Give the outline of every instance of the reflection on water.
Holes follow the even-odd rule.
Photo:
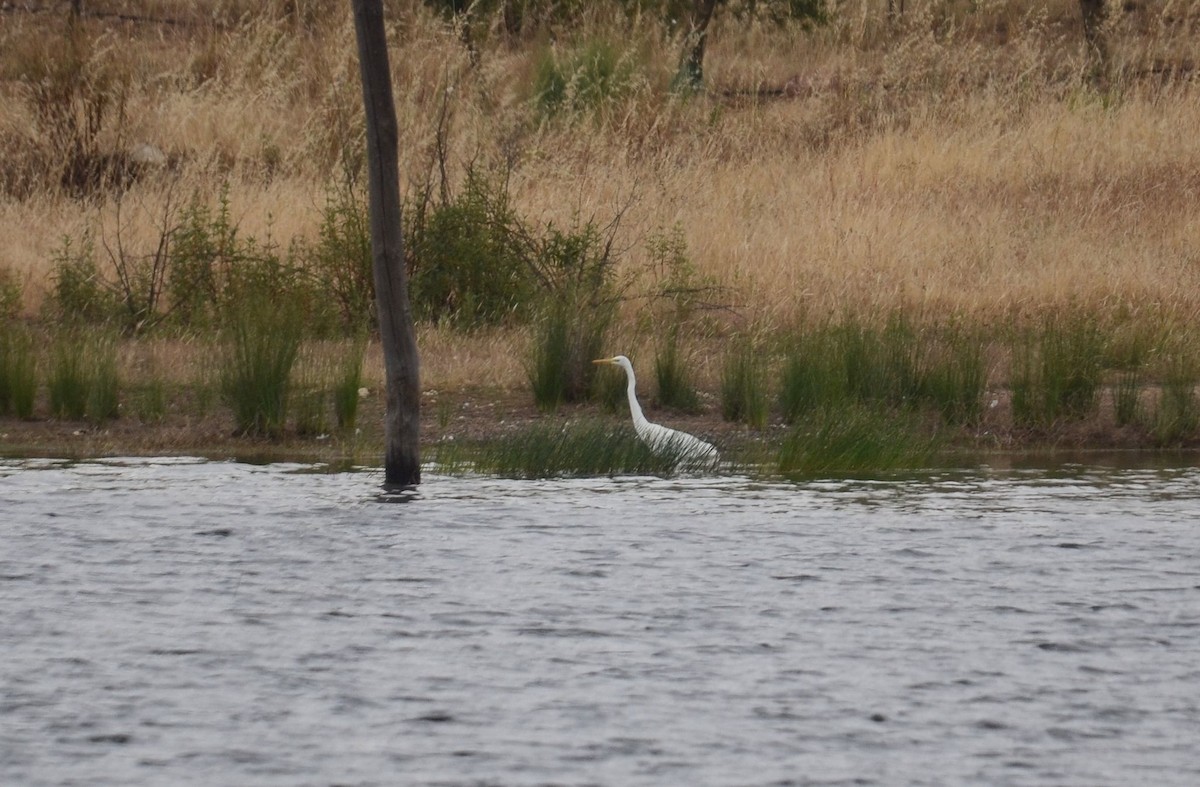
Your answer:
[[[1200,784],[1195,744],[1200,726],[1200,471],[1180,469],[955,472],[880,481],[828,481],[786,486],[736,478],[668,480],[633,478],[534,482],[430,477],[408,506],[384,505],[379,472],[315,474],[307,465],[251,465],[190,460],[0,461],[0,781],[6,784],[1064,784]]]

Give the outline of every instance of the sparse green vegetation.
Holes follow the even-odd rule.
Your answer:
[[[0,322],[0,415],[11,415],[23,419],[32,418],[37,385],[36,364],[33,340],[28,331],[8,322]]]
[[[938,437],[911,414],[865,406],[856,406],[847,408],[823,408],[811,414],[811,418],[793,430],[783,443],[778,456],[778,471],[788,477],[799,478],[893,470],[928,466],[939,445]]]
[[[763,428],[767,423],[769,412],[767,368],[761,353],[761,349],[752,339],[740,338],[731,342],[726,352],[721,375],[721,413],[725,421],[743,423],[757,429]]]
[[[286,420],[292,370],[298,355],[302,337],[302,316],[287,304],[280,304],[263,292],[258,299],[248,300],[233,312],[227,330],[225,364],[222,370],[221,388],[224,401],[233,411],[237,433],[255,436],[279,436],[283,431]]]
[[[656,455],[627,427],[598,422],[545,424],[502,435],[474,448],[441,444],[435,451],[435,460],[443,470],[452,472],[464,470],[517,478],[546,478],[624,474],[669,475],[675,471],[675,457]]]
[[[1105,338],[1094,318],[1068,312],[1049,315],[1038,325],[1019,331],[1013,346],[1013,366],[1011,380],[1014,422],[1022,426],[1048,427],[1062,420],[1079,420],[1091,414],[1097,403],[1097,394],[1100,387]]]

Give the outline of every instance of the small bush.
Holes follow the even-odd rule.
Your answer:
[[[607,338],[617,310],[618,296],[614,289],[613,234],[617,223],[609,224],[607,237],[593,222],[589,221],[562,231],[550,224],[536,243],[536,269],[544,288],[540,301],[540,316],[535,326],[529,377],[536,404],[543,410],[553,410],[563,403],[581,401],[595,395],[596,368],[591,362],[605,354]]]
[[[1113,391],[1114,418],[1118,426],[1128,426],[1137,423],[1141,420],[1141,411],[1140,398],[1144,380],[1143,372],[1140,366],[1121,370],[1117,376]]]
[[[101,275],[94,256],[94,244],[89,234],[85,234],[81,240],[76,242],[66,235],[52,256],[51,287],[47,307],[52,317],[62,323],[99,325],[117,320],[121,306],[114,291]]]
[[[371,239],[366,200],[349,178],[345,186],[327,193],[316,244],[307,251],[307,261],[318,280],[318,288],[336,303],[344,331],[353,333],[375,323],[375,303]]]
[[[535,107],[542,117],[549,118],[565,113],[596,112],[615,101],[629,96],[637,90],[639,82],[637,71],[630,56],[610,41],[596,38],[561,56],[553,49],[546,50],[538,60],[533,83],[533,99]]]
[[[167,411],[167,400],[166,387],[162,379],[156,377],[144,383],[134,390],[130,391],[134,412],[139,420],[145,423],[159,423],[164,419]]]
[[[531,261],[532,252],[526,245],[529,234],[509,204],[506,180],[491,179],[475,170],[470,170],[462,193],[442,204],[414,209],[408,233],[408,251],[412,300],[416,313],[425,319],[444,320],[461,329],[497,323],[513,317],[524,318],[529,316],[528,308],[538,287]]]

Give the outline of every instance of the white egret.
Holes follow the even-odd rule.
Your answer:
[[[619,366],[624,369],[627,377],[627,394],[634,427],[638,437],[656,453],[677,457],[680,464],[706,465],[715,465],[718,459],[718,452],[714,446],[690,434],[650,422],[645,417],[636,396],[636,380],[632,364],[626,356],[620,355],[610,358],[593,360],[594,364],[609,364]]]

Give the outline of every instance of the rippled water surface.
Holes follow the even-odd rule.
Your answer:
[[[143,460],[86,462],[0,459],[0,782],[7,785],[842,784],[1200,785],[1200,471],[961,472],[914,479],[775,485],[734,478],[683,480],[636,479],[536,482],[430,477],[415,502],[381,500],[375,472],[324,474],[303,466]]]

